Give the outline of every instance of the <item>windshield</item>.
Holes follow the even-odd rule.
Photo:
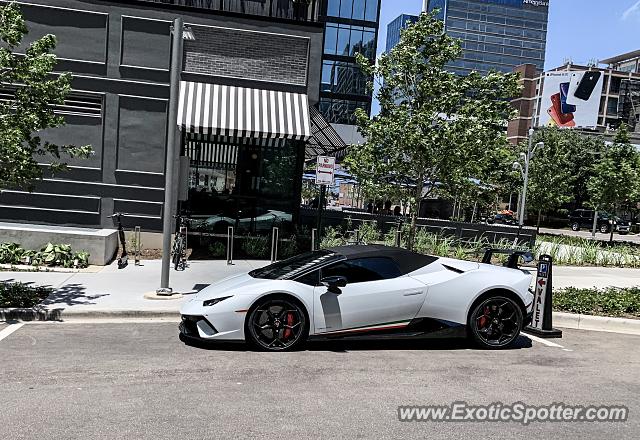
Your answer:
[[[255,278],[276,280],[277,279],[290,279],[305,272],[321,263],[335,258],[339,258],[338,254],[325,250],[320,250],[301,254],[285,260],[277,262],[265,267],[251,271],[249,275]]]

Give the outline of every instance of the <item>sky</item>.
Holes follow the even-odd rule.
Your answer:
[[[640,0],[611,0],[604,2],[600,0],[550,0],[550,5],[546,59],[546,70],[564,64],[565,59],[570,59],[576,64],[585,64],[593,59],[604,59],[627,52],[640,49]],[[416,14],[420,13],[423,0],[382,0],[378,49],[378,53],[383,53],[386,45],[386,26],[401,13]],[[373,114],[378,112],[378,104],[374,102]]]

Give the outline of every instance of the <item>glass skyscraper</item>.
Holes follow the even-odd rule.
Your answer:
[[[372,97],[366,88],[367,79],[355,62],[356,53],[361,53],[373,62],[376,58],[380,0],[326,0],[321,11],[321,18],[325,23],[325,35],[320,100],[320,111],[328,122],[340,124],[355,124],[354,112],[358,107],[370,112]]]
[[[439,18],[445,21],[446,32],[451,36],[462,40],[463,56],[449,65],[452,70],[463,75],[474,70],[484,74],[492,70],[511,72],[516,66],[528,63],[535,65],[539,71],[544,70],[549,1],[543,0],[428,0],[427,5],[428,12],[439,8]]]
[[[400,39],[401,30],[406,29],[409,24],[414,23],[418,20],[419,16],[404,14],[402,14],[388,24],[387,29],[386,52],[388,52],[399,43]]]

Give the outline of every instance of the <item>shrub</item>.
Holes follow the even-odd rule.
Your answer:
[[[84,251],[73,253],[70,245],[66,244],[55,244],[49,243],[39,251],[31,250],[25,250],[15,243],[2,243],[0,246],[0,263],[11,264],[29,264],[35,266],[45,265],[48,266],[61,266],[67,268],[74,267],[83,268],[88,266],[88,262],[89,254]]]
[[[18,282],[0,282],[0,307],[15,307],[26,308],[35,306],[44,299],[51,293],[51,289],[39,286],[32,286]]]
[[[587,289],[568,288],[559,290],[554,292],[553,301],[554,310],[565,312],[582,314],[599,315],[617,317],[629,317],[640,318],[640,287],[630,288],[612,288],[598,289],[593,288]]]

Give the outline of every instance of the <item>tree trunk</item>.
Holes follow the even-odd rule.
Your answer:
[[[537,226],[536,231],[537,229],[537,234],[541,233],[540,232],[541,213],[541,212],[540,208],[538,211],[537,222]]]
[[[411,225],[407,242],[407,246],[408,250],[413,250],[414,243],[416,232],[417,225],[416,223],[417,217],[419,213],[421,203],[423,187],[424,177],[420,176],[416,185],[415,204],[415,208],[412,212],[411,219]]]

